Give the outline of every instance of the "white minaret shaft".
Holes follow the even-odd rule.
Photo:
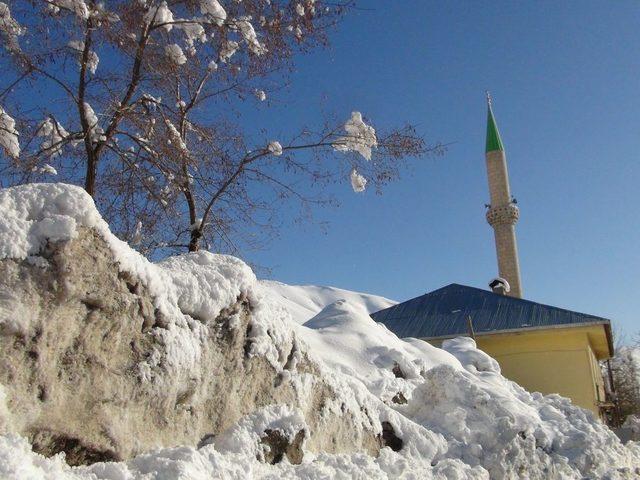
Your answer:
[[[491,100],[488,95],[488,113],[486,147],[486,163],[491,202],[486,215],[487,222],[494,228],[495,241],[499,273],[500,277],[506,279],[511,287],[507,295],[522,299],[522,292],[515,227],[519,217],[519,209],[514,203],[510,191],[505,151],[499,134],[492,110]]]

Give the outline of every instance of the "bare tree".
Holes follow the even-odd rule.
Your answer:
[[[295,55],[326,44],[329,30],[353,4],[324,3],[318,0],[229,0],[222,5],[218,0],[116,0],[104,4],[91,0],[24,1],[0,3],[0,30],[6,47],[0,62],[4,70],[14,72],[0,91],[0,144],[7,155],[2,172],[4,185],[32,181],[56,174],[59,180],[84,185],[116,232],[145,249],[164,248],[198,250],[202,243],[219,250],[236,251],[238,243],[256,246],[275,226],[279,202],[293,198],[306,213],[311,205],[333,202],[321,186],[339,179],[349,178],[355,191],[363,190],[368,182],[377,189],[397,177],[406,157],[442,152],[442,146],[427,147],[410,125],[379,134],[356,111],[349,120],[324,120],[323,126],[292,132],[288,139],[266,139],[258,127],[242,125],[235,120],[237,103],[265,101],[267,93],[285,83]]]
[[[611,371],[610,379],[613,379],[613,391],[615,395],[615,402],[619,418],[618,421],[621,425],[627,417],[631,415],[640,415],[640,338],[637,334],[631,341],[626,344],[622,343],[619,339],[616,343],[615,355],[608,361],[608,367]]]

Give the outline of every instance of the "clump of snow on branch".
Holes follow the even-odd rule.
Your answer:
[[[180,133],[177,129],[169,119],[165,119],[165,123],[169,132],[170,143],[183,152],[188,154],[188,149]]]
[[[261,101],[265,101],[267,97],[266,98],[266,93],[262,90],[256,90],[255,93],[256,98]]]
[[[181,19],[177,20],[182,23],[176,23],[176,28],[181,29],[185,35],[185,41],[188,48],[188,52],[192,55],[196,54],[195,42],[205,43],[208,39],[203,26],[199,23],[194,21],[188,21]]]
[[[220,62],[226,63],[235,53],[239,49],[239,44],[235,41],[225,41],[221,47],[219,54]]]
[[[174,64],[178,65],[182,65],[186,63],[187,59],[183,52],[182,48],[176,44],[171,44],[166,46],[165,47],[165,53]]]
[[[364,191],[366,187],[367,181],[365,177],[358,173],[354,167],[351,171],[350,176],[351,185],[354,191],[358,193]]]
[[[213,72],[217,70],[218,68],[218,66],[216,62],[212,60],[212,61],[209,62],[208,66],[208,70],[211,72]]]
[[[281,145],[278,141],[273,141],[269,143],[268,147],[268,151],[273,154],[273,155],[278,156],[282,155],[283,151],[283,149]]]
[[[86,4],[83,0],[49,0],[47,3],[50,11],[55,14],[59,13],[62,9],[64,11],[69,11],[75,13],[79,17],[84,20],[88,19],[90,14],[89,9]]]
[[[64,129],[60,123],[50,118],[46,118],[40,125],[36,134],[40,137],[45,137],[41,145],[41,149],[47,153],[51,158],[61,154],[63,145],[65,141],[69,136],[68,132]]]
[[[144,17],[144,21],[151,26],[155,26],[160,25],[168,32],[172,30],[173,26],[174,18],[172,13],[168,6],[166,1],[163,1],[158,7],[149,9]]]
[[[103,141],[105,138],[103,129],[99,125],[98,118],[93,109],[86,101],[83,105],[85,114],[89,127],[89,131],[91,139],[94,143],[99,141]]]
[[[250,22],[251,17],[240,17],[234,22],[234,26],[239,30],[242,36],[246,42],[250,51],[256,55],[261,55],[267,52],[266,47],[259,42],[255,30],[253,26]]]
[[[19,50],[18,37],[24,33],[24,29],[12,18],[10,10],[6,3],[0,2],[0,34],[5,37],[6,48],[11,52],[15,52]]]
[[[99,58],[95,51],[90,50],[88,53],[87,63],[87,67],[92,74],[95,74],[99,62]],[[68,46],[78,54],[77,62],[80,66],[82,62],[82,56],[85,46],[84,41],[69,41]]]
[[[1,146],[9,157],[18,158],[20,153],[20,148],[18,138],[19,134],[15,128],[15,120],[10,116],[6,112],[1,106],[0,109],[0,148]]]
[[[351,118],[345,123],[344,128],[347,133],[347,136],[339,136],[333,143],[334,148],[339,151],[354,151],[359,153],[367,160],[371,160],[372,148],[377,147],[377,138],[374,128],[364,123],[361,112],[352,112]]]
[[[227,17],[227,13],[217,0],[200,0],[200,9],[201,13],[209,18],[215,23],[219,26],[222,26]]]
[[[52,166],[50,164],[46,164],[38,170],[42,173],[53,175],[57,175],[58,173],[56,169]]]
[[[296,11],[298,15],[303,16],[305,15],[305,10],[304,6],[300,3],[297,3],[295,7]]]

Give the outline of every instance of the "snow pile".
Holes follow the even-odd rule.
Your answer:
[[[627,428],[631,430],[634,435],[640,435],[640,416],[636,415],[629,415],[625,420],[622,426],[623,428]]]
[[[460,368],[460,365],[453,356],[424,342],[417,340],[400,340],[382,324],[374,322],[369,316],[369,312],[363,304],[355,305],[345,300],[339,300],[324,308],[320,313],[303,324],[302,328],[297,328],[297,333],[309,346],[310,354],[332,370],[358,380],[376,397],[390,404],[394,397],[409,399],[414,388],[424,381],[422,375],[435,366],[445,364]]]
[[[258,300],[260,294],[252,290],[257,281],[251,269],[234,257],[201,252],[168,259],[158,265],[154,265],[111,233],[108,226],[98,213],[90,196],[82,188],[61,184],[30,184],[22,186],[0,190],[0,243],[0,258],[27,259],[35,264],[45,260],[37,254],[50,242],[66,241],[76,238],[80,227],[92,228],[105,239],[122,271],[129,273],[143,282],[154,298],[155,306],[166,319],[167,324],[160,334],[167,348],[148,360],[149,370],[141,373],[146,376],[156,366],[163,365],[170,370],[180,371],[192,368],[197,363],[203,328],[201,322],[213,319],[224,308],[234,303],[237,298],[244,295],[256,300],[255,318],[259,323],[252,330],[252,351],[265,356],[275,366],[281,369],[280,361],[286,348],[290,348],[292,340],[288,331],[282,325],[282,318],[275,313],[276,307]],[[30,315],[23,315],[24,322],[28,322]],[[2,316],[0,324],[9,317]]]
[[[108,244],[120,269],[141,280],[153,295],[164,324],[156,334],[163,336],[164,349],[148,360],[149,369],[141,377],[141,382],[152,381],[154,369],[167,368],[185,376],[199,361],[199,347],[209,322],[225,309],[246,298],[251,306],[251,341],[248,354],[265,356],[280,372],[280,381],[292,384],[303,399],[313,375],[296,367],[304,354],[315,361],[304,368],[315,368],[334,394],[321,397],[322,407],[338,414],[349,432],[375,431],[383,447],[377,456],[331,450],[330,444],[313,444],[315,436],[327,425],[309,425],[308,413],[321,407],[302,401],[300,407],[273,405],[257,409],[220,434],[195,446],[166,448],[148,452],[126,462],[97,463],[90,466],[69,468],[60,454],[48,459],[32,452],[26,439],[10,434],[0,436],[0,478],[111,480],[175,479],[360,478],[482,479],[497,478],[636,478],[640,473],[640,446],[632,442],[624,447],[613,433],[587,412],[556,395],[531,394],[501,376],[497,362],[476,349],[472,339],[461,338],[445,342],[442,350],[415,339],[400,339],[370,318],[369,313],[394,304],[388,299],[326,287],[291,286],[269,281],[258,282],[248,266],[232,257],[201,252],[171,258],[154,265],[113,236],[82,189],[60,184],[34,184],[0,191],[0,258],[35,259],[47,242],[74,239],[82,226],[94,229]],[[7,421],[3,390],[0,386],[0,424]],[[286,452],[278,452],[278,444],[286,445]]]
[[[269,280],[263,280],[260,282],[270,296],[286,307],[294,322],[303,324],[315,316],[326,307],[339,300],[344,300],[354,307],[361,306],[365,311],[372,313],[395,305],[397,302],[383,297],[331,287],[308,285],[288,285],[280,282]]]

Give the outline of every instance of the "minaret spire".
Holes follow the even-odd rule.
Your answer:
[[[519,218],[519,210],[511,196],[504,147],[496,123],[492,108],[492,99],[487,91],[487,130],[485,154],[491,202],[485,218],[493,228],[498,262],[499,275],[508,281],[511,290],[506,295],[522,298],[522,291],[517,246],[515,232],[515,225]]]

